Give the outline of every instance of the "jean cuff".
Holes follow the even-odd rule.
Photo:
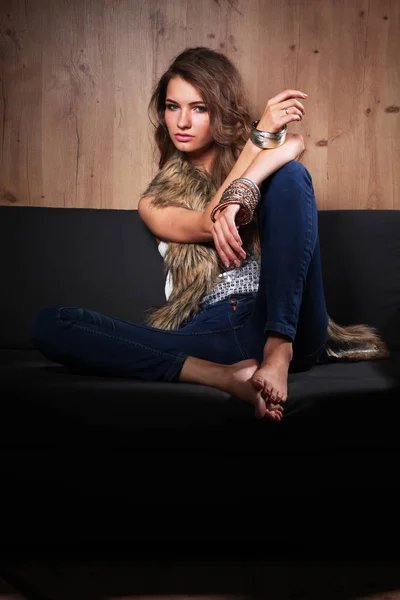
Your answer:
[[[293,343],[296,333],[296,332],[293,327],[285,325],[278,323],[271,322],[267,322],[264,328],[264,331],[267,332],[271,331],[274,332],[279,333],[286,336],[290,338]]]
[[[181,370],[185,361],[189,356],[185,354],[177,355],[175,360],[165,372],[163,380],[167,382],[177,382]]]

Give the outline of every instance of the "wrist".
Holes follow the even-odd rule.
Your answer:
[[[269,131],[263,130],[259,128],[260,121],[257,120],[252,123],[250,138],[254,145],[263,149],[274,149],[279,147],[283,145],[286,139],[287,131],[287,126],[285,125],[278,131]]]
[[[213,223],[210,216],[211,215],[211,211],[209,205],[204,212],[202,214],[202,219],[201,228],[204,234],[204,235],[209,236],[212,238],[212,229]]]
[[[244,150],[247,154],[251,161],[255,159],[258,155],[264,151],[264,149],[260,147],[255,145],[251,140],[251,137],[249,137],[244,148]]]
[[[260,199],[260,191],[257,185],[251,179],[240,177],[231,182],[224,192],[218,205],[214,207],[211,213],[211,220],[215,223],[217,214],[223,210],[227,210],[234,214],[237,225],[247,225],[252,221],[255,208],[258,204]]]

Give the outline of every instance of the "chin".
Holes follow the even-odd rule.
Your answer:
[[[185,142],[187,143],[181,142],[179,143],[180,142],[174,144],[176,148],[183,152],[187,153],[192,152],[201,151],[202,147],[193,146],[191,143]]]

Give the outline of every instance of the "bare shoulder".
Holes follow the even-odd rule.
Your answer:
[[[139,199],[138,207],[137,207],[140,217],[143,219],[148,215],[151,210],[151,205],[153,198],[153,196],[144,196]]]

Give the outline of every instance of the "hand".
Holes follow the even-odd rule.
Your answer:
[[[242,247],[242,242],[235,222],[235,218],[241,207],[237,204],[232,204],[221,210],[216,212],[215,217],[216,220],[212,227],[211,232],[212,233],[215,247],[224,265],[228,268],[233,264],[238,267],[240,266],[242,259],[246,257],[246,254]]]
[[[263,114],[257,126],[258,130],[274,133],[278,132],[283,126],[291,122],[301,121],[305,113],[304,107],[300,101],[295,99],[299,97],[304,99],[307,95],[300,91],[296,90],[286,90],[268,100]],[[286,114],[285,110],[288,110],[288,114]]]

